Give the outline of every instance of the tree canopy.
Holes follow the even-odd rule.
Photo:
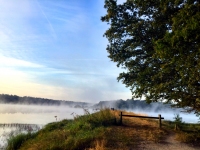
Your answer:
[[[116,62],[118,67],[124,68],[124,72],[120,73],[118,79],[124,84],[131,89],[133,97],[134,98],[145,96],[148,103],[160,101],[172,104],[174,106],[184,108],[189,111],[195,110],[196,114],[200,112],[200,5],[198,0],[128,0],[122,4],[118,4],[116,0],[105,0],[104,8],[107,10],[107,14],[101,17],[101,21],[109,23],[109,28],[104,35],[108,40],[107,50],[109,54],[108,56],[112,61]]]

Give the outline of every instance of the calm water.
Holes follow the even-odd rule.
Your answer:
[[[59,120],[67,119],[71,119],[76,115],[80,115],[84,114],[84,110],[81,108],[72,108],[65,106],[42,106],[22,105],[14,105],[4,104],[0,104],[0,123],[18,123],[37,124],[46,124],[50,122],[56,121],[56,119]]]

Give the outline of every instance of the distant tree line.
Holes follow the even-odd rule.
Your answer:
[[[77,106],[81,106],[79,107],[87,105],[87,103],[83,102],[63,101],[65,100],[56,100],[44,98],[40,98],[27,96],[22,97],[15,95],[4,94],[0,94],[0,103],[7,104],[23,104],[40,105],[62,105]]]
[[[151,111],[155,112],[166,111],[172,111],[175,109],[172,109],[170,105],[165,104],[165,105],[161,102],[154,102],[149,104],[145,102],[147,101],[141,100],[135,100],[129,99],[125,100],[119,99],[121,100],[104,101],[100,101],[99,103],[93,105],[89,103],[83,102],[68,101],[60,100],[55,100],[51,99],[34,97],[26,96],[22,97],[15,95],[4,94],[0,94],[0,104],[11,104],[30,105],[39,105],[56,106],[60,106],[60,105],[72,107],[77,108],[86,108],[86,107],[102,109],[100,108],[111,108],[123,110],[136,110]]]

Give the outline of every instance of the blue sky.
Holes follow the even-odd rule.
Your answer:
[[[0,93],[9,94],[15,94],[21,96],[29,96],[49,98],[61,100],[67,100],[93,102],[104,100],[126,99],[131,98],[131,91],[121,83],[116,80],[119,73],[124,71],[116,67],[115,63],[110,61],[106,50],[107,40],[103,35],[108,27],[105,23],[101,22],[100,17],[107,13],[103,8],[104,0],[16,0],[0,0],[0,76]]]

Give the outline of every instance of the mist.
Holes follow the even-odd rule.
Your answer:
[[[193,113],[195,112],[188,113],[184,112],[184,110],[180,108],[173,108],[168,104],[164,104],[160,102],[156,102],[148,104],[143,100],[118,100],[114,101],[102,101],[95,105],[95,107],[99,108],[103,108],[106,107],[118,109],[136,113],[154,117],[157,117],[159,113],[166,120],[168,120],[173,121],[175,116],[176,116],[178,113],[181,118],[182,116],[182,121],[186,123],[198,123],[199,121],[199,117],[198,117]]]
[[[199,118],[193,113],[189,113],[183,112],[180,108],[179,110],[165,111],[156,111],[150,110],[152,111],[138,110],[126,110],[129,111],[141,114],[143,114],[148,116],[157,117],[160,113],[163,118],[164,116],[164,120],[167,120],[174,121],[174,118],[178,113],[179,115],[182,119],[183,122],[188,123],[197,123],[199,122]]]
[[[74,108],[66,106],[49,106],[41,105],[43,106],[35,105],[27,105],[9,104],[0,104],[0,123],[16,123],[35,124],[46,124],[52,122],[59,121],[65,119],[73,119],[75,116],[84,114],[84,109],[80,108]]]
[[[7,123],[38,124],[42,124],[44,125],[51,122],[59,121],[65,119],[72,119],[77,116],[83,115],[84,113],[84,109],[82,108],[74,108],[75,105],[71,106],[63,105],[56,106],[58,105],[32,105],[12,104],[0,104],[0,124]],[[162,103],[154,103],[148,104],[147,105],[145,101],[135,100],[115,100],[111,101],[100,101],[99,103],[92,105],[88,105],[88,106],[90,113],[91,113],[95,112],[91,109],[96,109],[96,108],[100,109],[105,107],[108,108],[114,108],[120,110],[124,110],[132,112],[146,115],[151,116],[158,116],[158,114],[162,114],[161,115],[165,120],[169,120],[173,121],[175,116],[178,114],[182,117],[182,121],[186,123],[198,123],[199,119],[194,113],[185,113],[184,114],[183,109],[179,109],[171,108],[170,105],[166,105]]]

